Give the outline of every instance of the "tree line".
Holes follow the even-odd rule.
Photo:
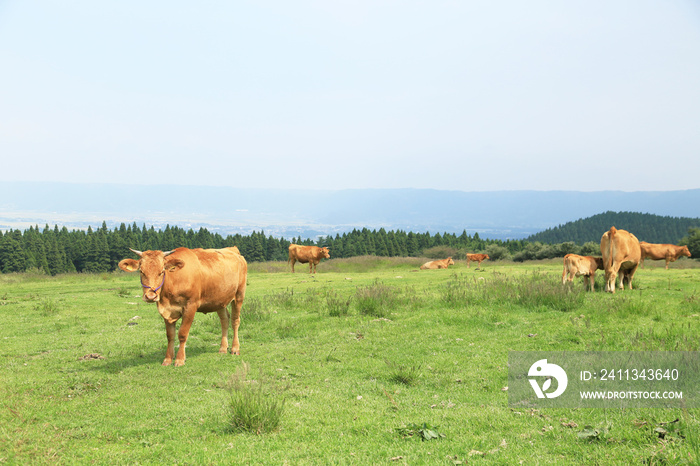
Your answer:
[[[237,246],[248,262],[287,260],[289,243],[331,247],[333,259],[365,255],[388,256],[419,256],[423,251],[442,246],[480,250],[491,244],[502,244],[500,240],[482,240],[476,232],[472,237],[465,232],[460,235],[446,233],[442,234],[418,233],[400,231],[372,230],[364,228],[333,236],[322,236],[315,240],[298,238],[288,240],[267,235],[262,231],[244,235],[239,234],[224,236],[202,228],[197,231],[169,225],[159,231],[152,227],[123,224],[110,230],[104,221],[99,229],[69,230],[65,227],[31,227],[24,231],[14,229],[0,234],[0,272],[7,273],[39,270],[49,274],[80,272],[108,272],[114,270],[120,260],[126,257],[134,257],[129,248],[140,250],[170,250],[178,247],[199,248],[219,248]],[[515,241],[508,245],[513,249],[518,249],[520,241]]]
[[[481,239],[477,232],[471,235],[464,231],[459,235],[452,233],[418,233],[393,230],[363,228],[340,234],[319,237],[315,240],[294,238],[290,241],[255,231],[248,235],[234,234],[225,237],[202,228],[197,231],[170,225],[159,231],[152,227],[122,224],[110,231],[104,221],[99,229],[69,230],[65,227],[31,227],[24,231],[18,229],[0,232],[0,273],[24,272],[34,270],[53,275],[63,273],[80,272],[97,273],[114,271],[122,258],[135,257],[128,249],[147,250],[170,250],[178,247],[199,248],[219,248],[237,246],[248,262],[271,261],[287,261],[289,243],[330,247],[332,259],[368,255],[378,256],[443,258],[451,255],[460,259],[465,252],[487,252],[492,260],[509,259],[516,261],[561,257],[568,253],[599,255],[599,243],[591,241],[580,245],[571,240],[556,244],[549,244],[538,241]],[[684,241],[690,246],[694,258],[700,255],[700,234],[700,229],[691,229]]]

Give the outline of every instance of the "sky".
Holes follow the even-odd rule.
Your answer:
[[[75,183],[166,184],[299,189],[422,188],[469,191],[519,190],[632,191],[700,189],[700,2],[693,0],[442,1],[346,0],[250,1],[40,1],[0,0],[0,181],[58,181]]]

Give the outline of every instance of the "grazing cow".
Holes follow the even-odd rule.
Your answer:
[[[601,238],[600,246],[603,259],[605,274],[605,291],[615,293],[615,282],[619,273],[619,288],[624,290],[624,281],[627,281],[629,289],[632,289],[632,281],[635,273],[641,260],[641,249],[638,239],[632,234],[624,230],[618,230],[613,226],[610,230],[604,233]]]
[[[467,267],[469,268],[471,260],[472,261],[477,261],[478,263],[478,268],[480,268],[483,260],[487,260],[491,258],[486,254],[474,254],[468,253],[466,254],[467,262]]]
[[[328,247],[305,246],[294,244],[290,244],[289,249],[289,254],[288,263],[291,263],[291,270],[294,274],[294,265],[297,261],[303,264],[309,262],[309,273],[316,273],[316,266],[323,258],[330,259],[330,253]]]
[[[574,254],[567,254],[564,258],[564,268],[562,276],[562,284],[569,282],[573,282],[573,278],[581,276],[588,277],[588,281],[590,286],[590,291],[594,291],[595,275],[596,270],[601,270],[604,268],[603,263],[603,259],[599,257],[586,256],[582,256]],[[583,285],[586,285],[585,280]]]
[[[649,258],[653,260],[665,260],[666,262],[665,268],[668,269],[669,262],[675,262],[680,255],[691,257],[691,254],[687,246],[678,246],[670,244],[654,244],[641,241],[640,244],[642,254],[641,255],[641,264],[643,268],[645,258]]]
[[[178,335],[180,345],[175,362],[175,367],[184,365],[186,357],[185,348],[189,332],[196,312],[208,313],[216,311],[220,319],[222,333],[219,353],[226,353],[228,349],[228,335],[229,313],[227,308],[232,302],[231,325],[233,331],[232,354],[240,354],[238,335],[241,308],[245,294],[247,275],[247,263],[236,246],[222,249],[196,249],[180,248],[166,252],[155,250],[142,252],[131,249],[140,259],[124,259],[118,264],[121,269],[128,272],[140,270],[144,301],[157,304],[157,308],[165,323],[168,344],[163,366],[171,365],[174,355],[175,323],[182,317]]]
[[[453,258],[449,257],[446,259],[440,260],[436,260],[427,262],[420,267],[421,270],[434,269],[447,269],[449,265],[454,265]]]

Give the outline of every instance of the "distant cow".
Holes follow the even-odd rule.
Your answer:
[[[562,276],[562,284],[568,282],[572,282],[574,277],[582,276],[587,277],[590,286],[589,289],[594,292],[595,274],[596,270],[601,270],[604,268],[603,263],[603,259],[599,257],[586,256],[582,256],[574,254],[567,254],[564,258],[564,268]]]
[[[330,259],[330,253],[328,247],[305,246],[294,244],[290,244],[289,249],[289,254],[288,263],[291,263],[291,270],[294,274],[294,266],[297,261],[303,264],[309,263],[309,273],[316,273],[316,266],[323,258]]]
[[[669,262],[675,262],[680,255],[691,257],[691,254],[687,246],[678,246],[671,244],[654,244],[641,241],[640,244],[642,254],[641,255],[641,264],[643,268],[645,258],[649,258],[653,260],[665,260],[666,262],[665,268],[668,269]]]
[[[436,260],[427,262],[420,267],[421,270],[432,269],[447,269],[449,265],[454,265],[454,261],[450,256],[446,259],[440,260]]]
[[[189,332],[196,312],[207,313],[216,311],[220,319],[222,333],[219,353],[226,353],[228,349],[228,335],[229,313],[227,308],[232,302],[231,326],[233,330],[232,354],[240,354],[238,335],[241,308],[245,294],[247,275],[247,263],[236,246],[222,249],[196,249],[180,248],[166,252],[155,250],[141,252],[131,249],[140,259],[124,259],[118,264],[121,269],[128,272],[140,271],[143,290],[143,300],[149,303],[156,303],[160,315],[164,318],[168,343],[166,355],[162,365],[171,365],[174,355],[175,323],[182,317],[178,335],[179,341],[179,348],[174,366],[183,366],[186,358],[185,348]]]
[[[467,264],[468,269],[471,261],[477,261],[478,263],[478,268],[480,268],[483,260],[487,260],[491,258],[486,254],[474,254],[468,253],[466,254]]]
[[[615,293],[615,282],[619,273],[619,288],[624,290],[624,281],[627,281],[629,289],[632,289],[632,281],[635,273],[641,260],[641,249],[638,239],[632,234],[624,230],[618,230],[613,226],[611,229],[602,235],[600,245],[605,271],[605,291]]]

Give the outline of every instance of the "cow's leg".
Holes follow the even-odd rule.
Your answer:
[[[589,291],[594,291],[595,277],[594,273],[593,273],[588,276],[589,287]]]
[[[667,255],[665,258],[666,266],[665,264],[665,269],[668,270],[669,264],[671,262],[671,258]]]
[[[222,333],[220,346],[219,353],[227,353],[228,349],[228,336],[229,314],[227,306],[217,311],[217,313],[220,319]]]
[[[231,323],[233,331],[233,338],[231,350],[231,354],[240,355],[240,345],[238,337],[238,331],[240,323],[240,318],[241,310],[245,295],[245,288],[246,284],[244,280],[241,286],[240,284],[237,291],[235,300],[232,302]]]
[[[619,270],[617,274],[618,282],[618,289],[624,290],[624,285],[625,273],[623,269]]]
[[[294,267],[296,260],[294,258],[290,258],[289,262],[291,263],[291,269],[292,273],[296,272],[294,271]]]
[[[467,267],[470,268],[470,261],[468,258],[467,263]]]
[[[632,281],[638,267],[639,266],[635,266],[626,273],[626,274],[628,281],[628,287],[631,291],[633,289],[632,286]]]
[[[313,273],[314,263],[311,259],[309,262],[309,272],[310,274]]]
[[[176,332],[175,323],[169,323],[165,318],[164,320],[165,322],[166,332],[168,343],[166,352],[166,356],[162,364],[163,366],[167,366],[171,365],[174,355],[174,343]]]
[[[607,269],[605,275],[606,281],[605,290],[606,292],[615,293],[615,287],[616,283],[617,273],[613,270],[607,271]]]
[[[180,343],[175,362],[175,367],[185,365],[186,353],[186,344],[191,326],[193,322],[196,311],[196,306],[193,304],[188,304],[184,311],[178,334],[179,343]]]

